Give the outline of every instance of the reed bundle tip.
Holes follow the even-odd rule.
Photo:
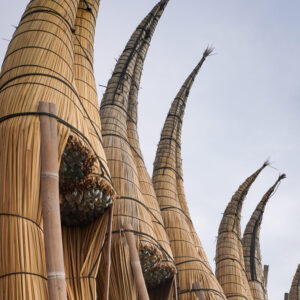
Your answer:
[[[213,46],[207,46],[207,47],[203,53],[203,57],[205,58],[211,55],[215,49]]]
[[[283,180],[284,179],[287,177],[285,173],[281,174],[280,173],[278,180],[279,181]]]

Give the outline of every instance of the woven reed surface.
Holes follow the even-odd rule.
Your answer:
[[[207,52],[185,82],[173,102],[170,109],[163,128],[155,159],[152,180],[170,241],[171,247],[177,267],[179,277],[178,284],[180,299],[184,300],[189,299],[226,299],[219,284],[213,274],[201,245],[200,241],[195,232],[189,213],[184,193],[182,174],[182,166],[180,150],[181,144],[181,134],[182,120],[188,95],[197,74],[208,53]]]
[[[254,300],[266,300],[268,299],[262,263],[261,261],[260,238],[259,239],[262,219],[265,208],[270,198],[274,192],[277,188],[280,182],[285,176],[280,176],[276,181],[265,194],[257,206],[252,215],[249,221],[246,226],[243,236],[242,242],[243,246],[245,267],[249,284]]]
[[[293,279],[291,287],[289,292],[288,299],[289,300],[300,300],[300,265],[299,263],[297,270]]]
[[[251,186],[259,174],[268,165],[265,162],[262,167],[249,177],[245,181],[238,189],[227,206],[220,224],[216,252],[216,275],[227,297],[234,300],[253,300],[253,299],[246,275],[241,237],[240,221],[243,202]]]
[[[24,112],[36,112],[40,101],[56,103],[58,116],[76,128],[93,143],[88,124],[85,120],[86,113],[75,86],[74,70],[73,37],[71,30],[74,26],[79,0],[67,1],[62,0],[56,1],[34,0],[29,3],[14,34],[10,43],[3,63],[0,80],[0,117],[10,114]],[[38,116],[14,117],[0,124],[1,153],[0,160],[1,167],[0,175],[0,288],[4,299],[47,299],[47,285],[43,241],[41,205],[39,198],[40,184],[40,125]],[[59,159],[60,159],[71,131],[68,127],[58,124]],[[103,179],[103,184],[107,189],[112,188],[107,181]],[[98,146],[94,144],[97,154],[102,155]],[[105,160],[104,156],[100,158]]]
[[[114,211],[113,233],[112,246],[112,266],[110,282],[111,288],[110,299],[137,299],[137,293],[133,279],[129,257],[128,247],[124,239],[124,234],[119,232],[126,224],[130,224],[133,228],[137,238],[137,245],[141,251],[142,248],[156,253],[158,257],[165,257],[168,253],[168,249],[165,250],[165,246],[158,241],[162,234],[157,235],[157,230],[152,213],[148,206],[148,200],[144,197],[140,183],[140,176],[133,153],[133,150],[129,142],[127,129],[128,107],[129,96],[132,84],[132,79],[139,66],[136,67],[137,63],[137,59],[139,55],[145,56],[146,51],[139,51],[148,37],[149,31],[153,31],[168,1],[160,1],[152,10],[140,24],[132,35],[117,63],[111,78],[107,84],[107,88],[101,103],[100,114],[102,125],[103,142],[114,186],[119,196]],[[100,278],[99,280],[99,289],[105,284]]]

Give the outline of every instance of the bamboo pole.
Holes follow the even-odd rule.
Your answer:
[[[41,177],[40,196],[42,203],[44,230],[44,237],[46,261],[48,282],[49,298],[51,300],[67,300],[64,266],[62,239],[60,214],[59,195],[58,159],[57,126],[57,121],[54,119],[47,116],[40,116],[41,140]],[[56,105],[53,103],[39,102],[39,112],[46,112],[56,114]]]
[[[0,217],[0,292],[3,299],[20,299],[24,300],[39,299],[48,300],[47,274],[45,261],[44,238],[42,227],[42,204],[40,200],[40,124],[38,116],[15,117],[0,124],[0,166],[0,202],[1,212],[9,215]],[[71,6],[69,0],[50,1],[38,0],[29,1],[9,45],[2,65],[0,79],[0,117],[17,113],[37,112],[39,101],[54,102],[57,106],[57,115],[87,136],[84,123],[81,122],[80,104],[75,90],[72,86],[73,74],[70,67],[73,63],[72,44],[72,31],[79,0],[73,0]],[[58,123],[58,152],[61,157],[70,132],[67,126]]]
[[[112,230],[113,212],[113,203],[110,207],[109,216],[109,220],[107,236],[107,267],[105,277],[106,284],[104,288],[104,298],[105,300],[109,300],[110,279],[111,261],[111,252]]]
[[[268,280],[269,269],[269,265],[264,265],[264,273],[263,271],[264,275],[265,283],[265,288],[267,288]]]
[[[290,294],[286,293],[284,295],[284,300],[288,300],[289,295]]]
[[[174,279],[174,286],[173,284],[174,291],[174,296],[175,300],[179,300],[178,285],[177,281],[177,277],[176,275],[178,274],[175,274]]]
[[[199,300],[203,300],[207,299],[204,297],[206,297],[204,293],[201,289],[201,285],[199,281],[195,282],[194,282],[192,286],[193,290],[195,290],[195,294],[198,299]]]
[[[125,235],[127,243],[129,247],[131,265],[138,292],[139,298],[139,300],[149,300],[146,284],[144,279],[138,251],[136,245],[136,241],[134,235],[132,231],[133,229],[131,225],[127,224],[128,225],[124,225],[124,229],[129,231],[125,231]]]

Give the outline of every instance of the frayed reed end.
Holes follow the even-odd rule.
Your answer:
[[[208,56],[212,55],[213,51],[214,53],[215,48],[211,46],[207,46],[207,47],[203,53],[203,58],[207,58]]]
[[[271,164],[271,163],[268,158],[263,164],[262,168],[263,166],[263,168],[267,166],[270,166]]]
[[[278,180],[279,181],[280,181],[286,178],[287,177],[286,174],[282,173],[284,174],[280,174]]]

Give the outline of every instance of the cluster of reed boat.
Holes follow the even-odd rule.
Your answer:
[[[191,88],[201,67],[214,49],[206,48],[199,62],[184,82],[171,105],[162,130],[155,158],[152,177],[148,174],[140,147],[137,126],[139,89],[144,62],[156,27],[169,1],[160,0],[137,27],[125,47],[115,66],[99,107],[94,72],[94,35],[100,0],[31,0],[27,6],[8,47],[3,63],[0,78],[0,299],[42,300],[46,299],[161,300],[268,300],[267,285],[268,266],[262,266],[259,233],[266,204],[286,175],[280,175],[259,202],[248,223],[242,237],[240,222],[243,203],[252,184],[269,163],[265,163],[241,184],[225,209],[219,228],[215,259],[216,273],[212,270],[191,219],[184,190],[181,151],[181,135],[184,113]],[[300,300],[300,266],[287,296],[287,300]]]

